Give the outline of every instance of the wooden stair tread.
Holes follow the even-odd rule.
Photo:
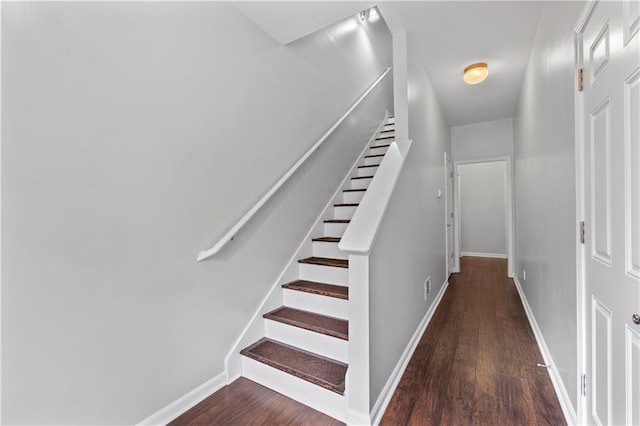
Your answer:
[[[318,238],[313,238],[312,241],[324,242],[339,243],[341,239],[340,237],[316,237]]]
[[[339,204],[334,204],[334,207],[356,207],[360,205],[357,203],[337,203]]]
[[[330,336],[344,340],[348,340],[348,321],[307,311],[292,308],[284,306],[263,315],[264,318]]]
[[[311,264],[324,266],[344,268],[348,268],[348,259],[337,259],[333,258],[317,257],[313,256],[306,258],[298,260],[298,263]]]
[[[350,223],[350,220],[346,219],[331,219],[327,220],[324,220],[324,223]]]
[[[343,190],[343,192],[363,192],[367,190],[365,189],[345,189],[347,190]]]
[[[364,176],[360,177],[354,177],[350,178],[353,180],[358,179],[370,179],[374,177],[372,176]]]
[[[298,291],[316,294],[341,299],[348,300],[348,287],[311,281],[302,280],[298,280],[283,285],[282,288]],[[332,236],[327,238],[333,238]]]
[[[324,357],[266,338],[262,338],[255,343],[242,350],[241,354],[255,360],[339,394],[343,395],[345,388],[345,378],[348,365],[341,362]]]

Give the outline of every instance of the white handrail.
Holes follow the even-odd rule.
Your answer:
[[[379,83],[390,71],[391,67],[385,70],[353,104],[320,138],[274,185],[216,244],[205,250],[203,250],[198,254],[197,261],[202,261],[218,253],[239,231],[271,197],[297,170],[345,119]]]

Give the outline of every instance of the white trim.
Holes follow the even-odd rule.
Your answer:
[[[419,325],[409,342],[385,385],[382,390],[371,411],[372,424],[377,425],[379,424],[394,393],[412,356],[435,312],[440,303],[442,298],[448,287],[449,283],[447,278]]]
[[[285,266],[256,310],[251,318],[243,329],[227,354],[225,358],[225,371],[227,375],[227,383],[230,383],[241,376],[242,367],[241,362],[240,347],[250,343],[250,339],[246,338],[248,334],[262,324],[262,315],[270,309],[264,308],[273,296],[276,290],[281,289],[280,285],[284,283],[284,278],[290,268],[294,268],[297,275],[298,267],[297,260],[301,257],[301,253],[306,246],[310,247],[310,254],[312,250],[311,236],[318,226],[323,226],[322,222],[327,215],[327,212],[332,210],[337,198],[342,196],[341,192],[347,184],[358,164],[377,136],[388,119],[388,111],[385,115],[358,156],[340,184],[321,212],[312,226],[290,258]],[[284,300],[280,297],[280,301]]]
[[[2,171],[2,154],[1,156],[2,148],[1,136],[2,134],[2,121],[1,106],[0,109],[0,383],[1,385],[3,377],[2,370],[2,300],[2,249],[1,251],[2,243]],[[0,424],[3,424],[2,417],[2,386],[0,386]],[[2,21],[2,3],[0,0],[0,24]],[[1,77],[2,73],[1,58],[0,60],[0,82],[3,81]],[[1,30],[0,32],[0,47],[2,44]],[[2,92],[0,83],[0,99],[2,99]]]
[[[566,421],[570,425],[577,425],[577,419],[576,412],[571,402],[571,400],[554,361],[549,350],[533,313],[529,305],[523,290],[517,276],[515,276],[514,282],[527,316],[545,363],[550,366],[548,369],[550,378],[559,401]]]
[[[581,375],[586,374],[587,366],[587,335],[585,282],[585,245],[580,243],[579,223],[585,219],[584,196],[585,187],[584,182],[584,124],[583,119],[584,115],[583,92],[574,89],[575,150],[576,208],[576,218],[574,230],[576,257],[576,297],[577,319],[576,329],[577,337],[577,373],[575,378],[577,393],[576,397],[577,403],[577,424],[586,424],[588,418],[586,398],[581,395]],[[597,2],[593,0],[586,4],[574,28],[575,75],[577,75],[578,69],[583,67],[582,34],[590,20]]]
[[[514,193],[512,159],[510,156],[502,156],[479,159],[463,160],[458,160],[454,162],[454,187],[457,188],[457,194],[454,198],[454,204],[455,232],[456,240],[454,244],[455,248],[456,270],[459,271],[459,259],[462,255],[461,248],[461,234],[460,230],[461,216],[460,181],[460,166],[470,164],[497,162],[506,162],[506,182],[505,195],[506,217],[507,253],[506,257],[508,262],[508,277],[513,278],[515,275],[515,258],[514,251],[515,247],[514,226]]]
[[[493,258],[508,259],[507,255],[505,254],[486,253],[476,252],[462,252],[460,253],[461,257],[478,257]]]
[[[184,413],[209,396],[225,386],[226,382],[226,374],[223,372],[182,396],[138,423],[138,425],[165,425]]]
[[[385,70],[353,104],[320,138],[276,183],[262,197],[218,242],[211,247],[200,252],[197,257],[197,261],[202,261],[214,255],[228,243],[256,213],[260,208],[266,204],[271,197],[298,169],[328,138],[333,132],[350,114],[378,84],[390,71],[391,67]]]

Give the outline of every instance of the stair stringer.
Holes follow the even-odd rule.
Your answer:
[[[242,376],[243,358],[240,354],[241,349],[260,339],[265,333],[265,320],[262,315],[275,309],[281,305],[284,297],[282,285],[298,279],[298,259],[311,256],[312,252],[312,243],[311,239],[313,235],[323,236],[324,220],[333,218],[333,204],[342,202],[342,190],[350,188],[350,178],[357,173],[357,168],[363,159],[365,153],[374,142],[376,137],[384,127],[389,115],[387,112],[351,167],[327,204],[299,245],[257,309],[225,357],[225,370],[227,385]]]

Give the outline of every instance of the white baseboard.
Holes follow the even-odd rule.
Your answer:
[[[173,420],[190,409],[203,400],[226,385],[226,373],[223,372],[182,396],[138,423],[138,425],[166,425]]]
[[[400,358],[387,382],[382,390],[371,411],[370,416],[373,425],[379,425],[383,415],[411,358],[443,296],[447,288],[449,283],[447,278],[419,325]]]
[[[544,338],[531,309],[528,303],[525,295],[517,276],[514,276],[515,285],[521,299],[524,308],[533,331],[539,348],[542,354],[545,363],[551,367],[548,370],[555,391],[561,406],[564,415],[568,425],[577,425],[577,415],[565,386],[554,362],[548,347],[545,342]]]
[[[477,257],[496,258],[507,259],[507,255],[503,254],[488,253],[474,252],[461,252],[461,257]]]

